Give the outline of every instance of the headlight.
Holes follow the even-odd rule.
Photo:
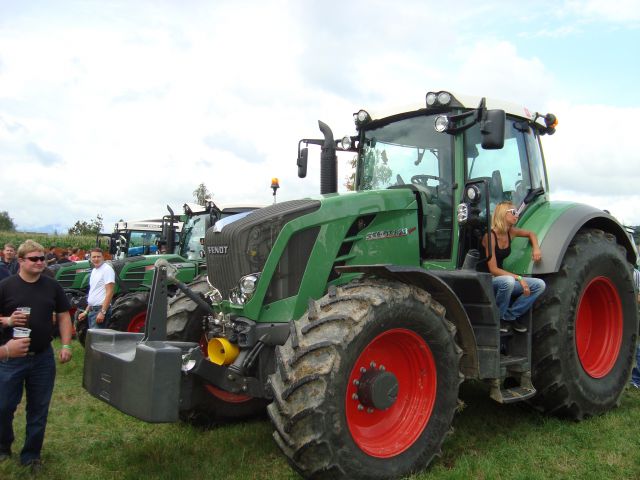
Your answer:
[[[438,103],[444,106],[448,105],[451,101],[451,94],[447,92],[440,92],[437,97]]]
[[[481,193],[479,187],[476,185],[472,185],[468,186],[465,192],[466,199],[470,201],[471,203],[475,204],[479,201],[481,197]]]
[[[460,224],[464,223],[467,221],[469,212],[468,211],[468,206],[466,203],[462,203],[458,205],[457,210],[457,219]]]
[[[436,118],[434,123],[434,127],[436,131],[441,133],[446,131],[448,128],[449,124],[449,120],[447,116],[441,115]]]
[[[230,291],[230,301],[237,305],[243,305],[250,300],[255,292],[258,281],[260,277],[260,273],[254,273],[242,277],[239,282],[238,286]]]
[[[239,283],[240,292],[246,296],[251,296],[255,291],[258,280],[260,275],[258,274],[250,274],[242,277]]]
[[[354,120],[356,124],[357,125],[361,125],[366,123],[370,121],[371,117],[366,110],[359,110],[358,112],[354,114]]]

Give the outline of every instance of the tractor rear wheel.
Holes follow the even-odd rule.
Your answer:
[[[237,419],[250,417],[263,413],[266,405],[264,400],[244,395],[240,395],[222,390],[202,380],[196,378],[196,388],[200,390],[199,401],[192,409],[180,412],[181,420],[191,424],[201,426],[208,426],[225,419]],[[168,340],[195,342],[200,343],[203,353],[207,356],[207,344],[203,328],[203,319],[204,313],[197,304],[180,290],[175,296],[169,299],[167,326],[167,336]],[[201,294],[209,290],[206,275],[202,275],[195,278],[193,282],[188,285],[190,289]]]
[[[558,273],[544,278],[548,288],[533,312],[534,322],[532,349],[533,362],[532,379],[538,393],[530,402],[541,411],[578,420],[605,412],[618,405],[620,397],[628,380],[635,353],[638,322],[631,264],[627,262],[625,249],[617,244],[614,236],[597,229],[584,229],[579,232],[570,244]]]
[[[134,292],[125,294],[120,296],[113,302],[110,322],[107,327],[119,331],[138,333],[144,331],[147,313],[147,309],[149,298],[149,292]]]
[[[458,368],[462,350],[455,343],[455,326],[445,319],[445,309],[421,289],[397,282],[377,279],[365,279],[339,287],[317,302],[311,302],[308,312],[298,321],[291,322],[291,333],[285,345],[276,348],[276,372],[268,378],[275,398],[267,409],[275,428],[274,438],[294,468],[306,478],[384,479],[402,477],[428,466],[441,451],[441,446],[450,429],[457,402],[459,385],[462,379]]]

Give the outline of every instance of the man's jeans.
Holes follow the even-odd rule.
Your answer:
[[[513,276],[505,275],[492,278],[497,307],[500,312],[500,319],[507,321],[514,321],[528,311],[532,306],[535,301],[544,291],[546,286],[543,280],[532,277],[523,277],[530,289],[530,296],[523,295],[524,290],[520,282],[516,281]],[[518,296],[512,304],[511,303],[512,296]]]
[[[110,321],[111,313],[111,305],[108,309],[104,319],[102,323],[97,323],[97,316],[101,309],[95,309],[91,308],[88,313],[86,319],[88,323],[88,328],[107,328]]]
[[[636,350],[636,364],[632,371],[632,382],[635,386],[640,388],[640,344],[638,344]]]
[[[24,446],[20,455],[21,464],[25,464],[34,459],[39,459],[44,439],[49,406],[53,391],[56,371],[53,349],[49,346],[46,350],[38,354],[17,358],[12,358],[5,362],[0,362],[0,452],[11,453],[11,446],[14,440],[13,422],[15,411],[22,398],[23,388],[26,388],[26,436]]]

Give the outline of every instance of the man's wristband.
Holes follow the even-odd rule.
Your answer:
[[[72,349],[71,345],[64,344],[63,343],[62,348],[71,350]]]
[[[522,280],[522,276],[518,275],[516,275],[515,279],[519,282],[523,281]]]

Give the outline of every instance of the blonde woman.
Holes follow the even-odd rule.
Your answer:
[[[489,234],[485,234],[482,242],[486,255],[490,258],[487,264],[487,269],[493,276],[493,284],[497,307],[500,313],[501,323],[500,332],[508,332],[511,327],[514,331],[522,333],[527,331],[527,327],[518,320],[532,307],[535,300],[544,292],[545,284],[543,280],[531,277],[524,277],[508,271],[503,268],[503,260],[511,254],[511,240],[515,237],[523,237],[528,238],[532,246],[532,259],[536,262],[541,261],[541,253],[535,233],[531,231],[518,228],[515,226],[518,220],[518,212],[511,202],[502,202],[497,205],[493,215],[490,246],[488,239]],[[511,297],[515,297],[513,303]]]

